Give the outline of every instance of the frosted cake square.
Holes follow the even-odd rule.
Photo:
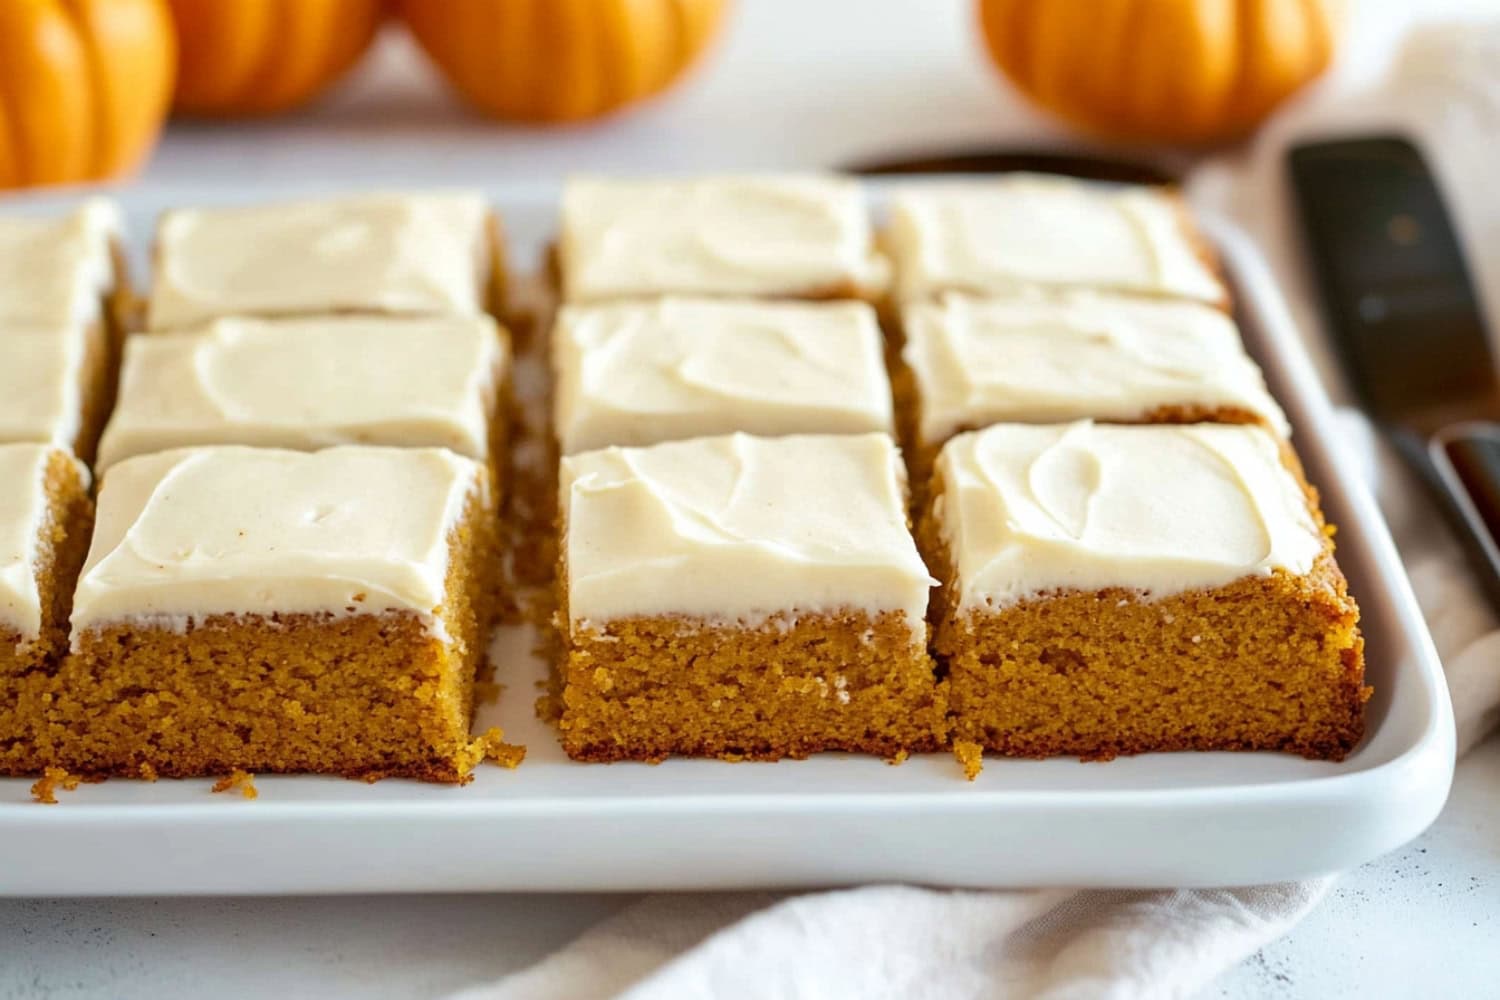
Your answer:
[[[153,330],[197,326],[224,315],[289,316],[333,313],[476,316],[497,304],[503,289],[503,264],[498,221],[481,195],[462,193],[386,193],[243,206],[177,209],[164,214],[158,228],[146,325]]]
[[[475,676],[482,673],[494,603],[496,514],[486,466],[443,449],[343,447],[309,453],[228,446],[177,450],[126,459],[103,476],[95,532],[72,606],[71,653],[63,665],[50,719],[70,732],[60,759],[73,773],[186,776],[248,771],[327,773],[366,778],[398,776],[445,782],[463,781],[485,748],[470,736]]]
[[[118,207],[106,199],[91,198],[64,216],[0,215],[0,329],[11,327],[69,328],[76,326],[98,326],[114,341],[119,334],[129,302],[129,289],[121,251],[122,223]]]
[[[1056,423],[1089,418],[1110,422],[1158,423],[1224,422],[1261,424],[1283,435],[1289,432],[1285,417],[1268,392],[1260,369],[1246,354],[1235,322],[1223,311],[1192,302],[1139,299],[1108,294],[1074,293],[1055,296],[1018,294],[982,300],[953,294],[908,304],[903,311],[903,359],[909,439],[918,476],[929,470],[940,446],[956,433],[998,423]]]
[[[114,392],[113,352],[107,331],[101,323],[65,323],[51,326],[0,322],[0,442],[40,442],[67,449],[85,460],[91,459]]]
[[[87,470],[67,451],[44,444],[0,444],[0,775],[38,773],[50,760],[48,755],[47,696],[55,672],[67,649],[69,608],[75,581],[88,544],[92,511]]]
[[[885,371],[882,336],[873,308],[860,302],[807,303],[669,298],[648,302],[563,307],[554,326],[551,354],[555,374],[554,431],[564,455],[613,445],[643,446],[691,437],[720,435],[738,431],[764,436],[804,433],[894,432],[890,383]]]
[[[504,438],[504,400],[510,372],[509,340],[490,317],[419,317],[339,316],[273,320],[238,318],[217,320],[204,329],[131,338],[126,346],[118,404],[104,434],[99,453],[99,470],[132,456],[187,446],[231,444],[305,450],[348,444],[446,448],[499,467]]]
[[[946,736],[945,692],[928,654],[925,615],[931,581],[907,526],[904,472],[892,440],[884,434],[766,438],[737,434],[630,449],[611,448],[570,456],[561,463],[560,623],[563,633],[561,730],[564,750],[579,761],[658,760],[671,755],[772,759],[830,749],[892,755],[939,748]]]
[[[1075,755],[1093,760],[1152,750],[1276,750],[1339,760],[1360,740],[1367,696],[1358,610],[1334,558],[1331,534],[1285,443],[1263,428],[1248,425],[1112,426],[1080,422],[1062,425],[1000,425],[954,437],[940,454],[922,536],[924,550],[943,583],[935,610],[935,648],[948,677],[956,749],[968,754],[975,747],[1017,756]]]
[[[885,288],[888,265],[874,249],[872,227],[858,182],[830,175],[749,175],[666,179],[609,179],[580,177],[568,180],[562,195],[561,232],[554,260],[563,300],[574,302],[680,295],[794,298],[872,298]]]
[[[1156,297],[1184,298],[1226,307],[1229,295],[1218,275],[1217,263],[1177,194],[1170,189],[1096,184],[1057,177],[1017,174],[993,180],[910,185],[892,194],[890,224],[883,240],[894,261],[897,294],[906,301],[955,291],[983,295],[1007,293],[1028,285],[1054,289],[1087,288]]]

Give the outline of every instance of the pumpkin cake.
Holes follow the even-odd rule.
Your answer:
[[[72,605],[71,654],[60,669],[49,722],[69,734],[57,761],[74,774],[190,776],[248,772],[315,772],[366,778],[398,776],[445,782],[462,782],[490,745],[470,736],[476,675],[485,665],[496,569],[494,496],[483,464],[442,449],[343,447],[309,453],[228,446],[176,450],[132,458],[114,465],[102,479],[96,529]]]
[[[479,194],[425,193],[421,194],[374,194],[246,206],[173,210],[162,216],[155,241],[153,282],[148,304],[147,327],[152,330],[192,328],[224,315],[299,316],[334,313],[475,316],[498,306],[503,290],[503,261],[498,220]]]
[[[561,235],[552,260],[563,301],[584,302],[680,295],[817,299],[877,297],[889,278],[887,263],[874,249],[872,228],[861,188],[855,180],[828,175],[763,175],[656,179],[572,178],[564,186],[561,209]]]
[[[944,584],[934,605],[935,649],[947,671],[956,749],[972,754],[975,747],[1015,756],[1074,755],[1091,760],[1153,750],[1277,750],[1338,761],[1360,740],[1367,696],[1358,611],[1333,556],[1332,535],[1285,442],[1258,425],[1107,426],[1084,422],[1061,425],[1000,425],[954,437],[941,452],[921,536],[924,550]]]
[[[0,442],[42,442],[66,449],[85,460],[91,459],[114,392],[114,373],[108,332],[100,322],[40,326],[0,323]]]
[[[343,444],[371,444],[406,447],[444,447],[499,468],[504,435],[503,405],[510,368],[508,340],[490,317],[417,317],[339,316],[276,320],[228,317],[197,331],[132,337],[126,346],[118,403],[99,448],[99,472],[131,456],[195,445],[230,444],[308,450]]]
[[[924,479],[943,443],[959,432],[998,423],[1055,423],[1087,418],[1113,422],[1166,423],[1217,422],[1262,424],[1285,436],[1289,429],[1283,413],[1268,393],[1261,370],[1246,354],[1234,321],[1226,312],[1191,302],[1141,299],[1098,293],[1032,294],[977,299],[953,294],[908,304],[903,311],[904,414],[914,477]]]
[[[53,675],[67,649],[69,608],[75,580],[87,547],[92,513],[87,469],[66,451],[46,444],[0,444],[0,775],[38,774],[49,760],[46,751],[48,696]]]
[[[990,180],[913,184],[892,193],[890,224],[882,239],[895,264],[897,296],[906,301],[957,292],[979,295],[1006,294],[1030,286],[1052,289],[1087,288],[1153,297],[1184,298],[1226,308],[1229,297],[1213,254],[1178,195],[1170,189],[1097,184],[1053,176],[1013,174]]]
[[[765,436],[799,433],[893,432],[891,389],[884,366],[882,336],[873,308],[861,302],[811,303],[667,298],[648,302],[563,307],[554,326],[551,355],[555,375],[554,430],[564,455],[613,445],[642,446],[697,436],[713,436],[739,431]]]
[[[773,759],[829,749],[892,755],[940,747],[946,736],[945,692],[928,655],[925,613],[931,583],[906,524],[905,472],[889,435],[798,435],[770,439],[737,434],[630,449],[612,447],[562,459],[560,590],[562,743],[569,756],[583,761],[660,760],[670,755]]]

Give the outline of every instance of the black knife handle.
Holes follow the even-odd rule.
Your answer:
[[[1428,458],[1436,474],[1435,483],[1446,495],[1451,511],[1455,513],[1471,563],[1480,573],[1488,593],[1500,603],[1500,425],[1486,421],[1459,423],[1442,429],[1433,436],[1428,445]]]

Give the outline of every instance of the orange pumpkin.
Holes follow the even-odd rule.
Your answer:
[[[307,103],[353,67],[368,48],[383,18],[382,0],[168,0],[180,39],[181,50],[175,101],[178,110],[204,116],[251,116],[277,113]]]
[[[667,89],[704,49],[726,8],[725,0],[397,0],[397,9],[425,50],[457,89],[484,112],[501,119],[534,122],[565,122],[602,116]]]
[[[1084,130],[1126,140],[1206,143],[1244,135],[1295,92],[1326,69],[1334,53],[1343,6],[1338,0],[977,0],[981,30],[992,59],[1010,81],[1034,102]]]
[[[175,46],[171,22],[160,0],[0,0],[0,188],[102,179],[135,168],[151,148],[166,112],[174,68]]]

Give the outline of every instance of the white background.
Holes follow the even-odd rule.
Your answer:
[[[740,0],[717,49],[684,89],[632,116],[593,126],[550,129],[503,127],[476,118],[449,99],[417,55],[399,38],[389,39],[348,84],[311,112],[251,125],[176,124],[137,183],[162,188],[189,202],[194,185],[235,183],[251,190],[314,178],[365,184],[461,184],[496,179],[551,179],[569,171],[835,166],[870,157],[1026,139],[1060,141],[1065,137],[1010,97],[984,64],[964,0]],[[629,896],[483,896],[229,900],[0,901],[0,997],[426,996],[491,978],[530,963],[630,900]],[[1205,996],[1356,998],[1500,995],[1500,739],[1493,739],[1461,764],[1449,807],[1432,831],[1410,846],[1344,877],[1324,905],[1293,933],[1222,978]],[[1334,87],[1352,87],[1375,73],[1406,18],[1405,3],[1366,0]],[[1482,0],[1422,6],[1495,8]],[[487,833],[504,851],[505,831]]]

